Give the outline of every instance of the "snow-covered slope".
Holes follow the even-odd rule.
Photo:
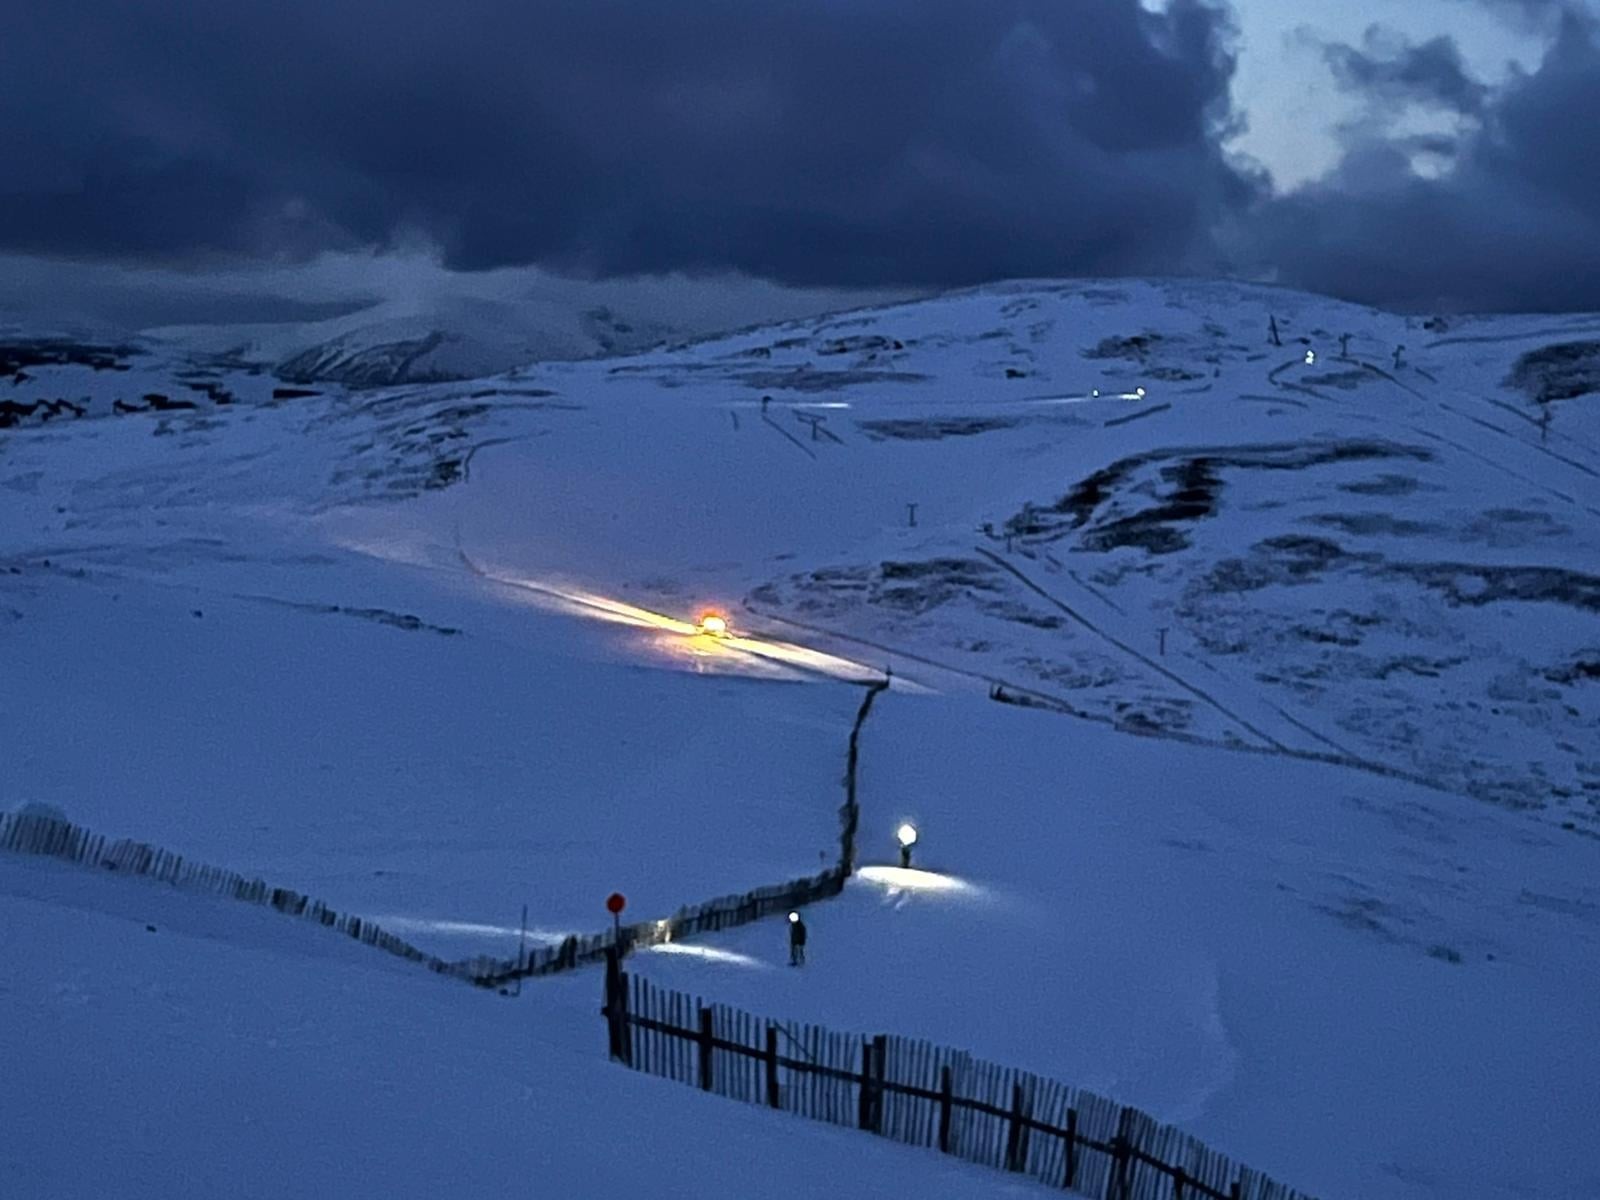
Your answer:
[[[479,487],[439,495],[429,508],[374,517],[384,531],[470,517],[479,545],[525,573],[571,572],[667,604],[682,587],[711,581],[766,618],[844,638],[869,658],[904,650],[1128,729],[1358,762],[1508,805],[1547,809],[1582,828],[1600,829],[1600,765],[1595,750],[1600,652],[1600,425],[1592,395],[1551,403],[1551,419],[1507,381],[1522,353],[1591,337],[1595,319],[1471,321],[1460,331],[1408,328],[1404,319],[1284,292],[1216,284],[1003,288],[770,330],[615,364],[545,368],[536,379],[585,411],[530,441],[519,422],[495,423],[510,442],[478,460]],[[1285,345],[1268,343],[1272,318]]]
[[[657,323],[629,319],[602,305],[575,313],[551,303],[463,301],[432,305],[424,312],[369,310],[329,322],[320,330],[256,331],[246,345],[277,348],[275,374],[292,383],[337,383],[358,387],[470,379],[545,360],[581,359],[643,349],[672,337],[675,331]],[[187,331],[190,342],[203,331]],[[205,330],[205,336],[214,341],[217,332]]]
[[[236,403],[300,397],[305,388],[369,389],[383,386],[468,380],[495,374],[538,361],[593,358],[642,349],[684,334],[659,322],[628,317],[602,304],[574,312],[550,300],[525,299],[517,302],[457,298],[424,303],[390,302],[313,323],[166,327],[122,337],[0,331],[0,429],[141,411],[209,411]]]
[[[71,872],[50,864],[6,862],[0,871],[0,947],[13,965],[0,985],[0,1187],[7,1196],[72,1200],[231,1196],[246,1200],[391,1200],[396,1197],[731,1197],[781,1195],[801,1200],[892,1195],[905,1187],[933,1200],[997,1194],[988,1172],[832,1127],[770,1115],[607,1065],[596,989],[571,1007],[541,1003],[540,1011],[405,970],[353,942],[313,939],[277,915]]]
[[[857,696],[851,687],[803,687],[755,678],[641,670],[625,660],[652,652],[603,642],[569,620],[516,607],[509,614],[450,589],[403,608],[370,601],[397,592],[359,567],[289,566],[328,591],[287,591],[258,575],[253,585],[147,587],[100,574],[77,579],[70,568],[29,566],[0,586],[7,739],[3,794],[55,806],[90,828],[155,842],[312,893],[379,922],[419,946],[452,957],[515,953],[521,905],[530,905],[536,944],[595,929],[606,919],[599,900],[621,887],[640,915],[662,915],[686,902],[812,873],[837,844],[837,781]],[[640,855],[660,856],[661,865],[643,870]]]
[[[284,387],[231,359],[212,367],[232,402],[166,412],[116,412],[118,388],[176,393],[193,361],[150,348],[107,366],[35,362],[14,395],[48,378],[96,399],[85,417],[0,429],[0,803],[48,801],[84,823],[269,876],[443,951],[510,950],[523,902],[536,937],[600,926],[603,893],[620,886],[637,915],[815,868],[835,832],[844,743],[862,679],[891,666],[896,684],[862,741],[869,857],[882,857],[894,820],[921,817],[934,876],[869,875],[813,919],[817,955],[805,974],[763,970],[779,932],[758,926],[710,949],[648,956],[639,967],[771,1014],[933,1037],[1104,1090],[1177,1121],[1287,1181],[1330,1197],[1595,1195],[1600,1163],[1580,1133],[1599,1108],[1584,1030],[1594,1025],[1595,834],[1600,833],[1600,423],[1581,362],[1600,318],[1479,318],[1442,327],[1278,290],[1222,283],[1019,284],[740,333],[630,358],[544,364],[472,381],[366,389]],[[28,867],[2,861],[0,891],[12,937],[46,905],[87,903],[68,879],[41,897]],[[529,986],[522,1021],[595,1020],[593,977]],[[55,957],[22,999],[0,994],[26,1021],[71,977]],[[696,637],[689,623],[709,604],[729,612],[738,639]],[[37,919],[38,928],[92,958],[101,936]],[[255,1030],[265,1040],[294,1015],[279,998]],[[1015,1185],[963,1174],[960,1195]],[[570,1086],[613,1087],[601,1061]],[[729,1195],[784,1194],[781,1176]],[[46,1107],[73,1127],[64,1093]]]

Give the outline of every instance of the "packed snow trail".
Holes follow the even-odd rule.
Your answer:
[[[1600,472],[1590,465],[1553,450],[1540,442],[1518,437],[1509,430],[1460,409],[1440,398],[1428,396],[1377,365],[1357,360],[1360,366],[1401,391],[1450,415],[1496,434],[1514,445],[1519,452],[1540,454],[1578,471],[1593,480],[1600,480]],[[1493,456],[1413,424],[1407,427],[1420,434],[1448,444],[1518,481],[1540,489],[1565,503],[1582,508],[1591,515],[1600,516],[1600,507],[1515,470]]]
[[[1059,695],[992,674],[961,667],[901,647],[828,628],[781,614],[752,607],[751,611],[768,621],[798,629],[834,641],[871,648],[882,652],[886,658],[886,670],[891,676],[893,687],[898,690],[904,687],[931,693],[963,690],[960,685],[983,684],[987,690],[998,686],[1020,694],[1034,697],[1072,716],[1090,720],[1099,719],[1080,710]],[[903,663],[914,664],[912,673],[922,668],[918,681],[907,680]],[[946,686],[935,688],[926,681],[936,679]]]
[[[1334,749],[1334,754],[1292,747],[1261,731],[1211,694],[1190,683],[1181,676],[1106,632],[1038,584],[1013,564],[980,546],[977,551],[1018,579],[1023,585],[1118,649],[1201,700],[1259,740],[1259,745],[1236,744],[1169,732],[1140,735],[1231,749],[1281,755],[1348,767],[1392,778],[1403,779],[1439,790],[1452,791],[1448,786],[1413,772],[1351,754],[1269,701],[1263,701],[1287,722]]]
[[[1037,583],[1005,558],[984,547],[977,547],[976,552],[1013,576],[1028,589],[1102,640],[1206,704],[1255,738],[1267,748],[1287,753],[1288,747],[1235,713],[1210,694],[1190,683],[1168,668],[1107,632]]]
[[[1248,731],[1250,727],[1236,710],[1237,699],[1225,706],[1212,694],[1197,688],[1156,660],[1134,648],[1126,635],[1115,636],[1101,624],[1091,620],[1029,577],[1012,561],[980,548],[980,552],[1013,574],[1054,606],[1065,611],[1086,628],[1145,667],[1175,682]],[[1342,757],[1355,761],[1360,757],[1317,731],[1276,704],[1259,696],[1259,689],[1243,688],[1230,679],[1236,694],[1242,690],[1250,702],[1264,704],[1274,715]],[[1062,572],[1079,588],[1126,621],[1129,614],[1072,570],[1066,569],[1059,559],[1047,552],[1043,556],[1053,567]],[[1218,667],[1205,659],[1180,651],[1181,657],[1221,678],[1226,678]],[[1269,748],[1286,751],[1288,746],[1275,737],[1268,741]]]

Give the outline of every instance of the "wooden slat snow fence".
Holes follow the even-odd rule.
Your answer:
[[[498,988],[520,978],[537,977],[604,961],[618,940],[616,931],[570,936],[559,944],[531,949],[514,958],[477,957],[453,962],[420,950],[364,918],[342,914],[295,891],[271,886],[228,870],[194,863],[173,852],[125,839],[107,844],[105,837],[63,820],[34,813],[0,813],[0,850],[46,855],[82,865],[153,878],[176,887],[263,905],[325,925],[369,945],[483,987]],[[849,740],[844,784],[846,795],[839,812],[841,826],[839,864],[817,874],[681,907],[668,917],[621,926],[620,942],[623,952],[732,928],[839,895],[854,868],[859,814],[856,780],[861,729],[878,695],[888,688],[887,680],[867,686]]]
[[[630,924],[621,928],[621,945],[624,953],[631,949],[649,947],[740,926],[839,895],[855,868],[860,814],[857,785],[861,731],[877,697],[889,687],[887,680],[867,686],[849,738],[844,779],[845,798],[840,808],[840,847],[838,864],[817,874],[684,907],[667,918]],[[536,976],[603,961],[616,941],[613,932],[570,939],[558,946],[538,951],[525,961],[501,963],[496,970],[483,967],[478,980],[488,986],[502,986],[518,978]]]
[[[847,875],[838,867],[817,874],[681,908],[668,917],[621,926],[621,944],[626,952],[736,927],[834,896],[842,892]],[[479,983],[498,987],[522,977],[533,977],[603,962],[616,941],[613,931],[601,934],[569,937],[562,944],[533,951],[520,963],[508,959],[494,964],[480,963]]]
[[[341,913],[292,889],[280,888],[239,873],[197,863],[170,851],[127,839],[112,841],[70,822],[28,813],[0,813],[0,850],[53,857],[82,866],[149,878],[178,888],[265,906],[314,922],[440,973],[462,978],[480,986],[497,987],[519,977],[539,976],[603,961],[616,940],[613,932],[568,938],[556,945],[532,949],[519,958],[501,959],[481,956],[459,961],[446,960],[419,949],[365,918]],[[626,948],[642,947],[730,928],[840,893],[845,877],[839,867],[811,876],[682,908],[667,918],[622,926],[622,942]]]
[[[1054,1187],[1101,1200],[1310,1200],[1306,1196],[1243,1166],[1143,1112],[1077,1088],[972,1058],[967,1053],[895,1036],[858,1037],[807,1025],[777,1022],[656,986],[613,965],[608,970],[605,1009],[613,1058],[646,1073],[673,1079],[727,1097],[937,1150],[977,1164],[1031,1176]]]
[[[30,813],[0,813],[0,850],[53,857],[78,865],[152,879],[182,890],[207,894],[264,906],[325,926],[363,943],[426,966],[435,971],[475,980],[480,961],[450,962],[423,951],[364,918],[341,913],[294,890],[276,887],[239,873],[191,861],[175,853],[128,839],[113,841],[67,821]]]

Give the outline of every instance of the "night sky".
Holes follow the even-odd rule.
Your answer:
[[[422,246],[452,272],[528,266],[591,277],[732,273],[812,288],[934,288],[1019,276],[1206,273],[1256,277],[1393,307],[1485,310],[1600,308],[1600,10],[1585,0],[1367,0],[1334,6],[1303,0],[1169,0],[502,0],[230,3],[226,0],[58,0],[8,4],[0,50],[0,255],[47,291],[52,264],[225,273]]]

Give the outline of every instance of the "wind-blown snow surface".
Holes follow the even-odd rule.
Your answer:
[[[720,965],[685,947],[640,966],[771,1014],[936,1038],[1106,1091],[1187,1125],[1242,1158],[1326,1197],[1583,1196],[1600,1193],[1593,1050],[1600,773],[1600,428],[1591,394],[1534,404],[1522,354],[1593,340],[1600,318],[1481,319],[1446,329],[1285,292],[1217,284],[1019,285],[755,331],[633,359],[550,365],[470,383],[308,396],[245,395],[197,410],[110,414],[119,388],[160,391],[159,353],[122,372],[73,362],[39,368],[93,398],[89,416],[0,430],[0,678],[5,679],[0,796],[54,803],[75,820],[268,876],[446,952],[509,951],[522,902],[538,937],[597,925],[598,896],[620,885],[639,914],[815,869],[832,838],[855,682],[892,663],[898,685],[866,728],[863,782],[871,854],[902,815],[925,820],[927,861],[973,888],[923,894],[880,875],[813,915],[815,962],[804,974],[761,970],[781,932],[761,926],[727,939]],[[516,1012],[594,1023],[594,979],[530,986]],[[740,641],[691,637],[681,623],[712,602],[730,610]],[[0,904],[41,904],[1,863]],[[993,686],[1057,712],[989,704]]]

